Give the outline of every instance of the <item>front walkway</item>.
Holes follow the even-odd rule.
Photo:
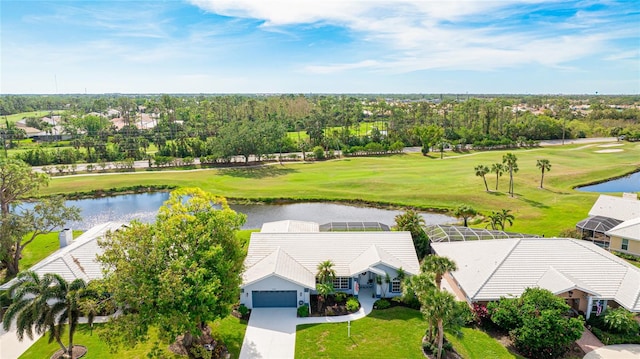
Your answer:
[[[585,327],[581,337],[581,338],[576,341],[576,344],[584,351],[582,352],[588,353],[604,346],[604,344],[593,334]]]
[[[16,334],[15,321],[12,326],[8,332],[5,332],[1,325],[0,328],[0,358],[5,359],[16,359],[21,355],[36,341],[42,336],[35,334],[33,340],[29,339],[26,334],[22,341],[19,341]]]
[[[613,345],[605,346],[601,348],[597,349],[586,354],[583,359],[635,359],[640,358],[640,345],[634,344],[620,344],[618,345]]]
[[[295,355],[296,327],[301,324],[330,323],[338,323],[363,318],[371,312],[376,298],[372,298],[372,289],[362,289],[359,298],[361,305],[359,312],[343,316],[298,318],[296,308],[257,308],[252,310],[245,334],[240,354],[240,359],[265,358],[293,359]]]

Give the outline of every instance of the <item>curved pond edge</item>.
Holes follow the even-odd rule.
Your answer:
[[[450,213],[453,209],[438,207],[407,205],[398,203],[357,199],[325,198],[303,198],[267,197],[250,198],[230,197],[225,197],[229,203],[240,204],[268,204],[273,205],[284,204],[307,203],[330,203],[360,207],[364,207],[394,210],[412,210],[431,213],[444,214]],[[60,196],[67,200],[91,199],[94,198],[113,197],[121,195],[150,193],[159,192],[168,192],[181,187],[168,185],[152,186],[139,185],[135,186],[106,189],[100,189],[83,192],[77,192],[45,195],[40,197],[49,197]]]
[[[595,185],[615,180],[632,175],[636,173],[640,172],[640,167],[634,169],[629,172],[619,175],[600,180],[589,182],[585,184],[576,185],[572,187],[570,187],[574,190],[579,190],[579,188]]]

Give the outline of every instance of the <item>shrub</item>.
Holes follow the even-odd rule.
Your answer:
[[[625,334],[638,334],[639,330],[639,325],[634,318],[634,314],[626,310],[625,308],[619,307],[620,308],[606,310],[604,316],[604,323],[609,330],[614,333]]]
[[[592,327],[591,331],[602,343],[606,345],[623,344],[640,344],[640,335],[636,334],[622,334],[612,333],[608,332],[596,327]]]
[[[374,304],[374,309],[386,309],[390,307],[391,305],[389,301],[385,299],[378,299]]]
[[[300,317],[308,317],[309,315],[309,308],[308,304],[305,304],[297,308],[297,316]]]
[[[320,146],[317,146],[313,148],[313,152],[314,158],[318,160],[322,160],[325,159],[325,153],[324,149]]]
[[[491,318],[488,310],[486,305],[475,303],[474,302],[472,310],[474,318],[476,324],[481,325],[486,324]]]
[[[360,306],[360,305],[359,301],[355,298],[354,297],[350,297],[347,301],[346,303],[346,307],[349,312],[354,312],[358,310]]]
[[[238,311],[243,318],[246,317],[249,312],[249,309],[243,304],[241,304],[238,309]]]
[[[337,303],[343,303],[345,302],[347,298],[347,294],[343,292],[336,292],[334,296]]]

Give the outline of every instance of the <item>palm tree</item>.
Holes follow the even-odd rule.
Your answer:
[[[13,301],[5,314],[3,321],[3,327],[6,331],[11,327],[12,321],[16,320],[18,340],[22,341],[25,334],[33,340],[33,333],[40,334],[49,331],[49,342],[56,341],[60,346],[65,357],[73,358],[73,336],[77,328],[79,318],[83,313],[82,304],[84,300],[98,297],[95,292],[87,289],[85,281],[81,279],[77,279],[70,283],[65,280],[60,275],[48,273],[41,277],[35,272],[27,271],[19,274],[16,283],[9,288]],[[65,323],[68,327],[69,342],[66,347],[61,339],[62,330]],[[89,325],[93,322],[94,311],[88,314]]]
[[[318,312],[321,313],[323,312],[323,304],[327,296],[333,294],[335,291],[334,287],[332,282],[328,282],[324,283],[317,283],[316,286],[316,290],[318,294]]]
[[[458,218],[462,218],[464,223],[464,227],[468,227],[468,219],[471,218],[477,214],[477,211],[471,207],[467,205],[459,205],[454,212],[454,216]]]
[[[504,155],[503,156],[503,161],[502,161],[506,166],[506,168],[509,172],[510,179],[509,186],[509,192],[512,198],[514,195],[514,187],[513,174],[517,172],[518,172],[517,159],[517,157],[512,153],[508,153]]]
[[[430,273],[434,275],[435,281],[436,286],[438,290],[441,288],[442,276],[448,272],[457,270],[457,266],[454,261],[448,258],[435,255],[431,255],[426,257],[421,264],[421,271],[426,273]]]
[[[409,209],[406,213],[395,216],[395,222],[396,224],[394,228],[399,231],[409,231],[411,234],[415,249],[419,258],[424,257],[429,251],[429,240],[423,229],[425,222],[424,218],[417,212]]]
[[[496,175],[496,185],[495,190],[498,191],[499,177],[503,174],[505,169],[503,165],[500,163],[493,163],[491,169],[491,173],[495,173]]]
[[[496,230],[500,227],[504,228],[504,226],[502,223],[502,218],[500,213],[498,212],[492,212],[489,216],[490,222],[489,226],[490,225],[492,229],[492,230]]]
[[[536,166],[540,169],[541,169],[541,177],[540,188],[543,188],[543,183],[545,171],[550,171],[551,169],[551,165],[549,160],[547,159],[539,159],[541,160],[537,160],[537,162]]]
[[[322,262],[317,266],[318,271],[316,276],[317,276],[319,283],[332,283],[336,277],[336,273],[333,268],[334,264],[331,260],[326,260]]]
[[[490,171],[489,167],[483,165],[479,165],[475,167],[475,175],[481,177],[482,177],[485,186],[486,192],[489,192],[488,186],[487,184],[485,175],[489,173]]]
[[[513,225],[513,220],[516,218],[510,212],[511,210],[506,209],[502,209],[498,214],[500,217],[500,222],[502,230],[504,230],[506,224]]]
[[[440,359],[442,355],[445,324],[449,322],[456,312],[456,301],[454,296],[449,292],[442,290],[432,290],[430,294],[422,304],[421,309],[423,316],[432,322],[436,322],[438,336],[437,337],[437,345],[438,349],[436,357]]]

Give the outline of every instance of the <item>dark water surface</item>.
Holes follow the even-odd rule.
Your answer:
[[[576,188],[577,190],[587,192],[640,192],[640,172],[636,172],[630,175],[616,179],[604,182],[598,184],[581,187]]]
[[[243,229],[253,229],[260,228],[264,222],[283,220],[294,220],[311,221],[319,223],[357,221],[380,222],[390,226],[394,224],[394,217],[402,211],[365,207],[359,207],[330,203],[295,203],[291,204],[231,204],[232,209],[247,215],[247,221]],[[67,201],[67,205],[78,206],[81,210],[82,221],[70,224],[70,228],[86,230],[97,224],[108,221],[115,221],[128,222],[135,219],[144,222],[151,222],[155,219],[158,209],[169,196],[168,192],[157,192],[155,193],[131,194],[91,199],[73,200]],[[455,218],[441,214],[429,213],[421,213],[427,224],[440,224],[457,222]]]

